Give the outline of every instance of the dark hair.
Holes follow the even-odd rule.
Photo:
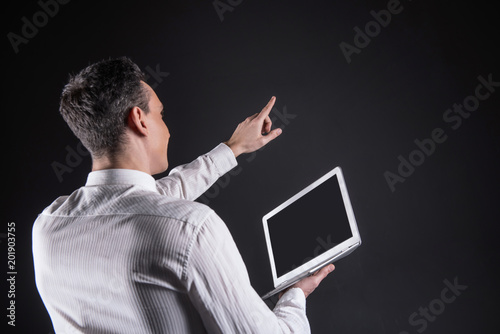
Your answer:
[[[143,109],[147,114],[149,97],[148,91],[141,81],[145,81],[145,75],[136,64],[126,57],[122,57],[117,59],[103,60],[87,67],[75,76],[71,76],[62,93],[60,104],[60,113],[73,132],[94,157],[99,157],[109,154],[113,155],[117,152],[124,141],[123,136],[128,115],[131,109],[136,106]]]

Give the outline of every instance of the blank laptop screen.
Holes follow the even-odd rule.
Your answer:
[[[352,237],[350,226],[336,174],[267,220],[277,274],[279,277]]]

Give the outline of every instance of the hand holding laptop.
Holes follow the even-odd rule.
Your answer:
[[[306,298],[316,289],[324,278],[336,268],[333,264],[330,264],[319,270],[312,275],[304,278],[289,288],[301,288],[304,293]],[[285,293],[288,289],[280,293],[279,298]]]

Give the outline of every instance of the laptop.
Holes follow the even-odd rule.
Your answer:
[[[266,299],[294,284],[303,278],[311,275],[323,267],[350,254],[361,244],[361,240],[341,168],[337,167],[332,170],[265,215],[262,219],[273,279],[274,289],[261,297]]]

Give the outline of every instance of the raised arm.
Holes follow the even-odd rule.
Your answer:
[[[268,104],[263,108],[261,112],[249,117],[244,121],[239,124],[229,140],[224,143],[219,145],[214,149],[208,153],[199,157],[191,163],[174,168],[168,176],[157,181],[157,187],[163,194],[174,197],[191,200],[194,200],[200,196],[223,175],[233,168],[237,165],[236,157],[244,153],[250,153],[259,149],[281,134],[281,129],[278,128],[271,131],[272,124],[269,115],[276,99],[272,97]]]
[[[230,148],[226,145],[221,143],[211,151],[199,157],[192,162],[172,169],[168,176],[156,181],[156,185],[159,191],[168,196],[190,200],[194,200],[201,195],[223,175],[237,165],[236,159]]]

